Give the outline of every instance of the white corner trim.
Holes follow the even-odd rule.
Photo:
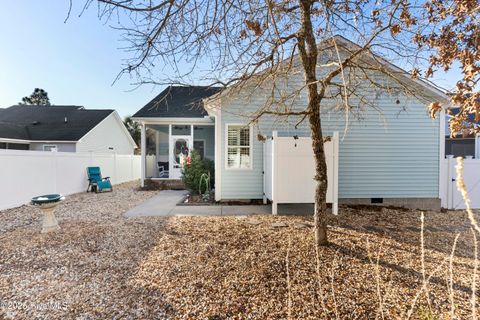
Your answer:
[[[141,123],[141,172],[141,187],[145,187],[146,169],[146,128],[144,123]]]
[[[476,159],[480,159],[480,134],[478,134],[476,135],[475,148],[475,157]]]
[[[249,171],[253,170],[253,124],[247,125],[244,123],[225,123],[225,129],[224,133],[225,133],[224,139],[225,143],[224,157],[225,163],[224,168],[228,171]],[[229,168],[228,165],[228,128],[231,126],[241,126],[245,127],[248,126],[249,128],[249,137],[250,163],[248,168]]]
[[[222,198],[222,191],[221,170],[222,167],[221,158],[222,151],[221,146],[222,139],[221,135],[222,129],[221,112],[219,109],[215,116],[215,145],[214,149],[215,155],[214,154],[215,180],[215,201],[220,201]]]
[[[446,123],[446,116],[445,109],[440,110],[439,133],[439,175],[438,179],[439,185],[439,197],[441,201],[441,207],[447,207],[447,202],[448,192],[446,188],[448,183],[449,183],[447,175],[448,175],[446,163],[445,158],[445,145]]]

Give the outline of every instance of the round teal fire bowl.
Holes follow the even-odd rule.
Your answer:
[[[43,213],[42,233],[47,233],[56,230],[60,228],[57,220],[55,216],[55,207],[66,198],[59,194],[49,194],[35,197],[31,199],[32,205],[41,209]]]

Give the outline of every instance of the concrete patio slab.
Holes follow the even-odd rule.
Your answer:
[[[271,205],[211,205],[207,206],[199,205],[176,205],[186,196],[188,192],[183,190],[165,190],[158,193],[158,194],[128,211],[124,216],[129,217],[162,216],[246,216],[254,214],[272,214]],[[313,205],[308,205],[295,204],[293,205],[279,205],[279,214],[298,214],[303,215],[313,213]]]
[[[222,206],[218,205],[219,206],[198,206],[195,205],[191,206],[176,206],[171,215],[178,216],[218,216],[222,215]]]
[[[222,205],[222,215],[230,215],[234,216],[239,215],[264,214],[271,214],[271,205]]]
[[[159,216],[170,216],[172,211],[172,210],[176,208],[176,204],[182,200],[186,196],[188,192],[184,190],[163,190],[156,195],[146,201],[135,207],[129,210],[125,215],[127,217]]]
[[[247,216],[253,214],[271,214],[271,206],[267,205],[240,205],[236,206],[224,205],[217,205],[203,206],[197,205],[187,206],[181,205],[183,206],[177,206],[172,210],[170,211],[169,216]]]

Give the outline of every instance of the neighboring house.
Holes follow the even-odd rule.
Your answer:
[[[17,105],[4,109],[0,109],[0,149],[9,149],[43,151],[76,152],[115,152],[119,154],[133,154],[136,145],[124,125],[118,114],[115,110],[88,110],[80,106],[33,106]]]
[[[444,169],[440,161],[444,157],[445,129],[443,111],[442,116],[432,121],[425,107],[431,101],[448,102],[447,96],[433,86],[411,78],[406,72],[377,57],[373,63],[379,63],[402,81],[402,86],[407,86],[416,96],[405,96],[400,89],[393,92],[368,88],[361,92],[364,98],[375,104],[376,108],[367,108],[361,111],[361,119],[355,119],[353,115],[347,121],[344,111],[337,110],[333,102],[322,107],[322,127],[324,135],[330,135],[336,131],[340,132],[338,194],[341,203],[404,205],[412,207],[440,208],[440,176]],[[272,88],[257,85],[252,78],[242,85],[242,90],[236,90],[231,87],[217,93],[218,88],[195,87],[169,87],[132,117],[142,124],[143,179],[179,179],[181,175],[180,154],[191,148],[200,149],[205,158],[214,155],[215,167],[215,197],[217,201],[240,199],[262,199],[264,195],[264,173],[263,142],[258,135],[271,136],[274,130],[281,136],[311,136],[306,120],[297,127],[298,117],[278,118],[264,115],[251,125],[252,115],[267,103]],[[291,71],[286,80],[284,89],[287,93],[303,87],[304,81],[303,73]],[[305,91],[293,102],[301,111],[307,103],[307,96]],[[379,82],[394,83],[388,76],[379,73],[374,75]],[[352,44],[340,37],[336,42],[347,47]],[[291,170],[303,170],[292,161]]]
[[[460,134],[455,137],[451,137],[449,128],[448,123],[450,116],[446,114],[445,143],[445,156],[452,155],[455,157],[472,157],[477,159],[480,158],[480,135],[470,134],[464,136]],[[469,117],[469,122],[476,126],[480,125],[480,122],[476,122],[472,113]],[[458,109],[452,109],[451,112],[456,113]]]

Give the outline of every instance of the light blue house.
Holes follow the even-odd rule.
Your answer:
[[[274,130],[282,137],[309,136],[309,124],[298,117],[281,117],[265,114],[257,119],[260,110],[282,108],[286,100],[291,110],[303,110],[307,104],[303,74],[292,67],[283,75],[269,81],[263,78],[260,85],[254,77],[241,84],[224,89],[200,87],[170,87],[134,115],[134,119],[142,123],[142,154],[144,158],[143,179],[179,179],[181,175],[181,154],[192,148],[200,150],[201,156],[215,160],[215,200],[264,199],[264,138],[271,136]],[[429,84],[413,79],[404,71],[378,57],[373,62],[366,59],[364,63],[380,64],[384,72],[371,71],[368,77],[373,77],[377,83],[383,84],[381,89],[358,77],[354,85],[357,91],[350,104],[357,107],[346,112],[342,100],[331,99],[322,105],[322,128],[325,135],[332,135],[335,130],[340,133],[338,179],[338,196],[340,203],[370,204],[375,203],[422,208],[438,208],[440,204],[440,177],[443,170],[440,159],[444,159],[445,127],[443,114],[435,120],[430,119],[426,106],[432,101],[447,101],[445,94]],[[336,58],[325,54],[320,60],[323,65]],[[294,173],[303,170],[292,161],[290,170]],[[349,47],[349,42],[340,38],[339,43]],[[280,89],[272,96],[272,85]],[[395,76],[395,81],[388,76],[388,72]]]

